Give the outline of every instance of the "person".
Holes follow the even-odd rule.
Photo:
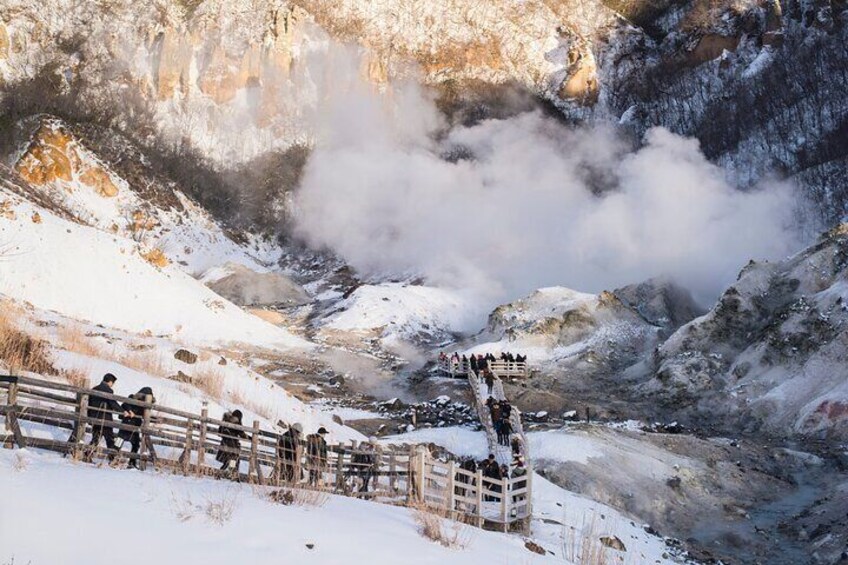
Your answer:
[[[490,371],[486,370],[484,374],[485,381],[487,388],[488,395],[492,395],[494,382],[494,374]]]
[[[379,472],[380,452],[379,443],[376,437],[371,436],[367,442],[361,444],[359,450],[354,453],[351,460],[352,466],[351,475],[360,477],[362,482],[358,492],[363,493],[368,492],[369,484],[372,478],[375,478]]]
[[[480,354],[476,357],[478,357],[477,362],[478,366],[481,371],[488,371],[489,369],[488,360],[481,354]]]
[[[471,371],[475,373],[476,375],[478,368],[478,364],[477,357],[473,355],[471,355],[470,359],[470,363]]]
[[[520,457],[516,457],[513,461],[514,468],[511,476],[513,480],[512,485],[512,490],[517,490],[527,487],[527,482],[526,476],[527,474],[527,470],[524,464],[524,460]],[[514,501],[523,500],[527,497],[522,494],[514,497]]]
[[[504,399],[501,403],[502,417],[505,419],[509,419],[511,415],[512,409],[511,405],[507,399]]]
[[[240,439],[247,438],[246,433],[235,426],[242,426],[242,412],[238,409],[231,412],[227,412],[222,416],[223,423],[219,427],[218,432],[221,438],[221,444],[216,456],[216,460],[221,463],[220,471],[228,470],[231,473],[237,473],[240,457]]]
[[[131,445],[131,454],[134,455],[138,454],[141,443],[141,431],[140,429],[143,424],[143,416],[145,409],[136,405],[128,403],[124,403],[121,408],[128,414],[121,417],[123,424],[136,427],[132,430],[121,429],[118,435],[121,441],[130,441]],[[127,398],[150,404],[155,404],[155,399],[151,387],[143,387],[136,394],[132,394]],[[130,456],[127,468],[138,468],[138,458]]]
[[[507,355],[505,352],[501,352],[500,359],[502,361],[507,361],[508,359]]]
[[[510,420],[502,415],[498,432],[498,439],[500,444],[504,446],[509,446],[510,436],[512,433],[512,425]]]
[[[323,479],[323,471],[327,464],[328,452],[327,444],[323,436],[329,433],[322,425],[315,434],[311,434],[306,438],[307,444],[307,451],[309,470],[309,484],[312,486],[318,486]]]
[[[495,459],[494,454],[489,454],[488,458],[482,462],[480,467],[482,472],[483,477],[500,481],[502,478],[500,467]],[[484,489],[493,492],[500,492],[500,487],[493,482],[484,479],[483,484]],[[485,495],[484,498],[487,501],[491,501],[495,498],[489,495]]]
[[[508,353],[507,354],[507,360],[509,363],[513,363],[515,360],[515,359],[512,353],[510,352]]]
[[[301,441],[302,433],[302,425],[299,423],[293,423],[285,433],[281,435],[278,441],[277,450],[278,456],[282,463],[281,470],[282,476],[282,480],[287,483],[299,482],[302,477],[295,474],[301,475],[303,473],[296,473],[298,457],[298,447]]]
[[[487,353],[486,356],[486,360],[490,363],[497,361],[493,353]]]
[[[88,417],[92,422],[92,437],[90,445],[96,448],[99,444],[101,437],[105,440],[106,445],[109,450],[117,450],[114,433],[114,428],[110,425],[113,421],[113,413],[119,414],[123,417],[130,417],[134,416],[133,412],[125,409],[115,400],[92,394],[89,398]],[[101,383],[94,387],[93,391],[110,394],[114,394],[113,387],[117,379],[112,373],[106,373],[103,378]],[[115,453],[111,452],[108,456],[109,461],[114,461]],[[91,453],[86,457],[87,461],[91,462]]]
[[[477,464],[475,460],[469,457],[463,460],[460,465],[460,469],[470,474],[475,474],[477,471]],[[465,473],[458,473],[457,478],[458,482],[464,485],[474,484],[477,480]],[[455,489],[455,494],[462,496],[468,496],[468,487],[458,486]]]
[[[523,448],[522,441],[519,435],[515,435],[511,440],[511,450],[514,458],[520,456],[522,452]]]
[[[497,426],[498,422],[500,422],[502,418],[502,410],[501,405],[499,401],[495,401],[490,408],[490,413],[493,425]]]

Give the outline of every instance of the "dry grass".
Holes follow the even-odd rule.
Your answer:
[[[313,508],[318,508],[323,507],[329,498],[329,494],[322,490],[307,488],[282,488],[267,493],[267,498],[273,502],[284,505]]]
[[[117,356],[116,361],[128,367],[137,371],[162,378],[168,377],[168,370],[163,355],[155,350],[150,351],[134,352],[126,352]]]
[[[414,520],[418,526],[419,532],[422,536],[447,548],[454,549],[464,549],[470,544],[472,531],[469,527],[459,522],[448,519],[421,503],[416,503],[411,505]]]
[[[221,400],[224,393],[225,376],[221,371],[214,369],[198,369],[193,376],[192,383],[195,387],[214,399]]]
[[[583,527],[579,529],[572,527],[563,526],[563,552],[567,560],[578,565],[609,565],[613,560],[613,556],[616,552],[605,546],[600,540],[602,533],[596,516],[593,512],[588,523],[584,514]]]
[[[47,342],[37,338],[19,329],[18,322],[24,315],[22,311],[9,302],[5,301],[0,304],[0,358],[8,368],[10,373],[25,371],[42,374],[56,374]]]
[[[235,389],[229,392],[229,399],[235,404],[269,420],[276,420],[276,415],[271,402],[267,401],[263,402],[250,399],[243,394],[241,390]]]
[[[77,368],[71,369],[63,369],[59,371],[59,376],[71,385],[80,388],[90,388],[90,377],[87,375],[91,372]]]
[[[60,346],[66,350],[88,356],[93,357],[98,357],[102,355],[102,348],[92,338],[88,337],[79,325],[75,324],[57,327],[57,336]]]

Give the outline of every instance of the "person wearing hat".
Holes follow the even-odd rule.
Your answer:
[[[379,443],[375,436],[371,436],[368,441],[360,444],[358,451],[354,452],[351,460],[352,466],[350,475],[360,477],[362,481],[359,490],[360,493],[367,493],[371,479],[378,477],[381,459],[381,451]]]
[[[309,484],[312,486],[318,486],[323,479],[323,472],[327,465],[328,451],[327,444],[323,436],[329,433],[323,426],[318,429],[316,433],[307,436],[307,460],[309,468]]]
[[[115,441],[114,428],[110,425],[113,421],[113,413],[120,414],[125,417],[129,417],[133,415],[132,411],[126,410],[115,400],[92,393],[89,397],[88,410],[87,414],[92,424],[92,438],[90,444],[96,448],[99,444],[101,437],[105,439],[106,446],[110,450],[117,450]],[[94,387],[92,391],[108,394],[114,394],[113,387],[117,379],[113,374],[107,373],[103,378],[101,383]],[[115,453],[110,453],[108,457],[111,462],[114,458]],[[91,453],[85,459],[91,462]]]
[[[221,438],[221,446],[216,455],[216,460],[222,464],[220,471],[228,470],[231,473],[238,471],[238,465],[240,458],[240,438],[247,438],[246,432],[238,427],[242,425],[242,412],[238,409],[231,412],[226,412],[223,416],[223,420],[225,424],[220,425],[218,432]]]
[[[293,423],[285,433],[280,436],[277,447],[278,456],[281,461],[281,466],[282,480],[287,483],[299,482],[302,478],[302,473],[296,473],[299,452],[299,447],[301,443],[302,433],[303,429],[301,423]]]
[[[124,429],[120,430],[118,435],[122,443],[127,440],[131,442],[131,453],[136,454],[139,452],[141,441],[140,429],[143,423],[144,414],[147,409],[138,406],[134,404],[124,403],[122,406],[123,410],[130,414],[121,417],[123,425],[124,424],[136,427],[132,430]],[[152,404],[156,402],[151,387],[143,387],[136,394],[132,394],[127,398],[141,402]],[[131,456],[128,464],[128,468],[137,468],[137,458]],[[117,446],[120,450],[121,445]]]
[[[512,490],[516,490],[524,488],[527,486],[527,470],[525,466],[523,457],[514,457],[513,463],[514,467],[511,474],[511,478],[513,479]],[[513,502],[526,499],[526,495],[521,494],[515,496]]]

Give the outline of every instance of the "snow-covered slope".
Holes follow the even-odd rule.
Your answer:
[[[239,563],[266,564],[293,563],[328,565],[342,563],[390,563],[471,565],[481,563],[564,563],[557,555],[541,556],[526,550],[522,538],[462,527],[460,540],[468,545],[463,549],[446,548],[421,536],[410,510],[332,495],[322,504],[307,506],[277,504],[266,498],[267,488],[201,479],[127,471],[116,471],[75,464],[48,453],[2,450],[0,457],[0,488],[8,496],[0,509],[0,560],[18,563],[71,563],[143,565],[155,561],[162,564],[203,563],[211,565]]]

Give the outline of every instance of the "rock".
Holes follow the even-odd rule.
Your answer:
[[[681,486],[682,481],[679,476],[675,476],[666,480],[666,485],[671,488],[675,490],[679,490]]]
[[[534,553],[541,555],[545,555],[546,551],[539,545],[529,540],[527,540],[524,545],[526,549]]]
[[[177,371],[179,372],[175,375],[169,376],[168,379],[175,381],[189,384],[193,384],[193,378],[186,374],[181,371]]]
[[[568,421],[577,421],[579,420],[578,415],[576,410],[569,410],[571,411],[564,412],[562,416],[563,420]]]
[[[0,22],[0,61],[8,57],[10,44],[9,37],[7,30],[4,24]]]
[[[311,550],[315,548],[315,544],[313,543],[308,543],[307,542],[306,547]]]
[[[339,416],[334,414],[333,416],[332,414],[332,421],[342,426],[344,426],[344,420]]]
[[[226,276],[204,282],[209,288],[221,296],[240,306],[278,306],[285,307],[300,306],[309,302],[310,298],[305,289],[283,274],[274,272],[258,273],[242,265],[228,262],[223,268],[227,272]]]
[[[434,402],[439,405],[444,405],[448,404],[451,400],[449,396],[443,395],[434,399]]]
[[[222,366],[226,366],[227,364],[227,360],[223,357],[222,356],[218,362],[218,365]]]
[[[345,380],[343,376],[339,375],[335,375],[331,377],[330,378],[328,382],[331,386],[342,386],[345,384]]]
[[[39,213],[38,212],[34,212],[31,218],[32,222],[36,224],[40,224],[42,223],[42,219]]]
[[[156,248],[142,254],[142,257],[149,263],[159,268],[163,268],[169,264],[170,262],[161,249]]]
[[[619,551],[626,552],[626,548],[624,544],[618,537],[614,536],[603,536],[599,538],[599,540],[603,546]]]
[[[84,171],[79,177],[81,182],[95,191],[99,195],[106,198],[114,197],[118,194],[118,190],[108,172],[99,167],[93,167]]]
[[[392,399],[379,403],[378,406],[387,410],[400,410],[409,407],[398,398],[392,398]]]
[[[268,496],[271,500],[280,504],[287,505],[292,505],[294,502],[294,496],[291,491],[283,490],[271,491]]]
[[[197,355],[189,351],[184,349],[180,349],[174,354],[174,358],[187,364],[195,364],[198,359]]]

